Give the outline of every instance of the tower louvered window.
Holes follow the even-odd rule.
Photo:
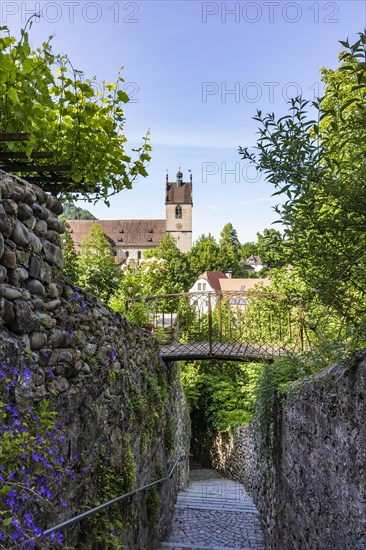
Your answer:
[[[182,209],[181,205],[177,205],[175,211],[175,215],[176,219],[181,219],[182,217]]]

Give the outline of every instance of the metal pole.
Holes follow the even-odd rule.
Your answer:
[[[221,305],[222,297],[220,294],[217,299],[217,304],[218,320],[218,324],[219,340],[221,343],[222,339],[222,316]]]
[[[209,350],[211,356],[212,354],[212,316],[211,299],[211,295],[212,294],[208,293],[208,315],[209,335]]]
[[[107,508],[131,496],[154,486],[171,478],[179,462],[180,462],[187,458],[187,455],[180,455],[176,460],[169,474],[165,477],[141,487],[136,490],[123,495],[92,509],[80,514],[53,527],[44,531],[40,536],[47,536],[55,532],[63,530],[72,525],[98,513]]]

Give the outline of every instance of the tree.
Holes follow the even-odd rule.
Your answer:
[[[76,206],[72,203],[69,202],[63,205],[64,211],[63,215],[66,220],[96,220],[97,218],[88,211]]]
[[[135,160],[125,150],[126,138],[123,132],[124,119],[123,104],[130,100],[121,87],[124,81],[120,74],[114,83],[98,83],[95,78],[86,78],[82,71],[75,69],[66,55],[53,53],[51,45],[52,37],[35,50],[30,47],[27,27],[21,31],[21,39],[17,41],[10,33],[7,27],[0,27],[0,131],[5,133],[22,132],[31,134],[28,142],[2,142],[1,152],[26,152],[28,159],[34,151],[53,152],[52,165],[71,165],[71,169],[63,174],[71,183],[56,184],[50,190],[69,199],[81,196],[88,200],[103,199],[108,205],[108,197],[125,188],[130,188],[137,175],[147,176],[145,164],[150,160],[148,136],[143,139],[143,145],[135,151]]]
[[[144,253],[144,258],[149,258],[166,259],[166,265],[165,288],[167,289],[167,293],[174,293],[188,291],[191,278],[190,270],[186,255],[183,254],[178,248],[175,240],[173,236],[168,233],[159,244],[158,246],[149,250]]]
[[[202,235],[198,238],[194,245],[187,254],[187,258],[192,276],[191,283],[193,284],[200,274],[206,271],[215,271],[219,269],[219,248],[217,243],[213,236],[210,233],[208,236]]]
[[[257,242],[256,247],[257,253],[261,259],[262,263],[268,268],[278,268],[287,266],[290,263],[286,249],[286,244],[281,233],[274,229],[264,229],[262,233],[257,233]]]
[[[322,71],[326,89],[323,99],[311,103],[300,98],[291,99],[291,113],[277,120],[274,114],[263,115],[259,110],[255,119],[261,124],[260,137],[256,145],[257,153],[249,152],[247,148],[240,148],[241,155],[256,166],[275,187],[275,195],[280,195],[285,202],[276,208],[285,229],[286,248],[289,252],[289,262],[299,268],[307,284],[317,292],[323,302],[332,306],[352,324],[357,326],[364,317],[366,309],[366,239],[365,235],[366,199],[366,86],[365,57],[366,35],[362,32],[358,41],[352,45],[347,42],[341,42],[346,49],[341,55],[341,66],[335,71]],[[316,120],[310,119],[307,111],[311,106],[317,114]]]
[[[104,234],[100,225],[96,224],[91,227],[88,235],[83,240],[78,258],[79,278],[79,283],[82,288],[100,297],[103,301],[108,302],[111,297],[117,290],[120,278],[120,270],[116,267],[112,248]]]
[[[75,250],[73,240],[71,235],[70,228],[65,218],[61,217],[66,229],[62,236],[62,248],[64,259],[64,266],[62,271],[63,275],[70,279],[74,284],[79,284],[79,277],[80,273],[79,262],[79,256]]]
[[[231,272],[234,277],[242,276],[243,269],[240,264],[241,256],[241,246],[236,231],[231,223],[227,223],[222,230],[220,235],[218,257],[218,266],[220,271],[227,272]]]

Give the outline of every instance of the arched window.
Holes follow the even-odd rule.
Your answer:
[[[126,259],[129,258],[129,251],[126,251],[125,254]]]
[[[141,251],[138,251],[137,254],[137,258],[140,260],[142,256],[142,255]]]
[[[176,219],[181,219],[182,217],[182,209],[181,205],[177,205],[175,211],[175,215]]]

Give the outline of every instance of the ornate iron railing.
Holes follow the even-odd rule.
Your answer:
[[[270,359],[281,355],[289,351],[297,351],[310,346],[310,339],[307,332],[300,298],[295,296],[291,297],[269,292],[246,291],[248,292],[199,292],[146,297],[143,301],[147,311],[146,328],[157,334],[161,342],[162,355],[166,359],[201,358],[244,360],[242,359]],[[130,301],[127,305],[128,310],[134,307],[135,301]]]

